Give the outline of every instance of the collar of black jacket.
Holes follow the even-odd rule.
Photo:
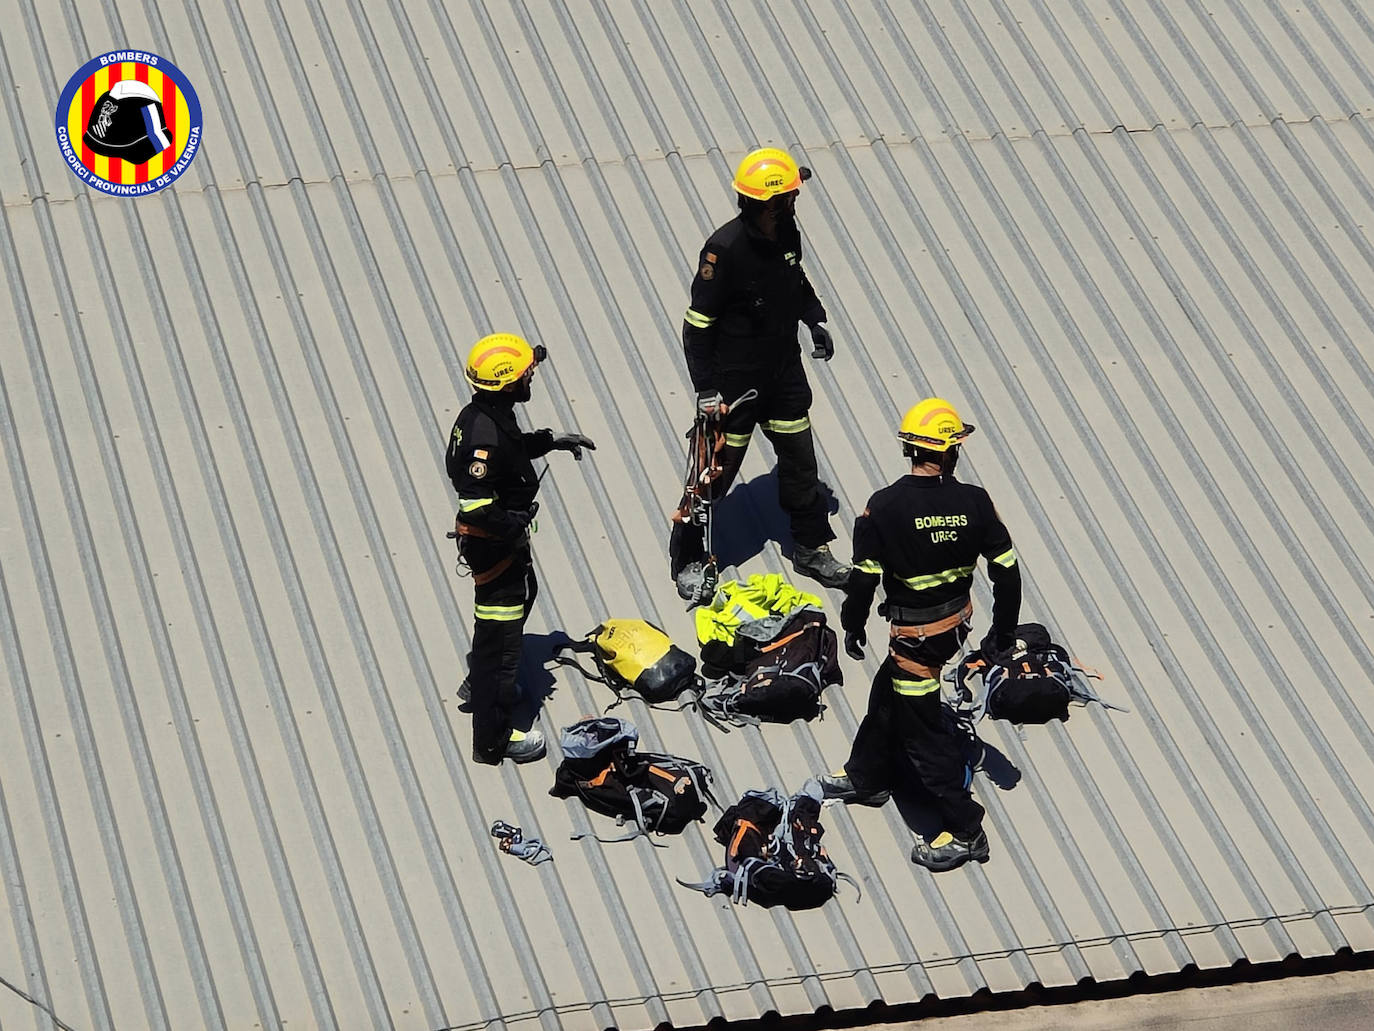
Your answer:
[[[514,412],[516,401],[514,394],[504,391],[474,391],[472,402],[488,414],[496,421],[504,425],[517,426],[516,419]]]
[[[800,252],[800,234],[794,219],[790,226],[780,224],[777,239],[770,239],[757,229],[751,220],[742,214],[737,216],[742,225],[746,237],[753,247],[764,253],[773,254],[786,250]]]
[[[958,482],[953,475],[921,475],[910,473],[904,478],[907,482],[916,487],[933,488]]]

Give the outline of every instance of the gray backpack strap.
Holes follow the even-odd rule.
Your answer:
[[[644,827],[641,821],[637,821],[635,828],[629,832],[618,837],[610,838],[603,837],[592,831],[581,832],[570,835],[570,840],[580,840],[586,838],[591,838],[601,843],[610,844],[631,841],[641,837],[647,838],[652,846],[665,849],[667,846],[654,841],[652,835]],[[617,824],[624,827],[624,822],[622,818]]]
[[[744,861],[733,875],[734,884],[731,899],[734,904],[747,905],[748,901],[748,888],[752,874],[757,868],[775,865],[772,860],[759,857],[753,857]]]
[[[706,776],[698,777],[696,766],[687,766],[688,775],[697,791],[699,797],[706,798],[718,811],[723,811],[723,808],[713,793],[709,783],[710,771],[708,767],[700,766]]]
[[[778,822],[771,837],[770,855],[776,858],[783,855],[791,856],[792,851],[790,837],[790,816],[792,805],[792,798],[782,798],[779,791],[778,795],[781,799],[781,811]]]
[[[722,867],[712,871],[710,878],[702,882],[687,882],[675,877],[676,882],[682,886],[700,892],[709,897],[725,892],[724,882],[729,876],[728,872]]]
[[[857,880],[849,875],[834,869],[833,877],[837,885],[842,881],[847,883],[853,886],[856,892],[856,902],[862,902],[862,895],[861,888]]]
[[[704,688],[698,700],[698,708],[709,722],[725,732],[729,732],[720,720],[738,727],[760,725],[761,721],[757,717],[737,712],[734,704],[743,693],[740,686],[741,682],[738,678],[726,677]]]
[[[635,840],[640,837],[649,837],[644,831],[637,828],[622,836],[611,838],[604,837],[589,831],[570,835],[570,840],[581,840],[585,838],[591,838],[601,843],[612,844]],[[656,847],[667,847],[654,842],[650,839],[651,843]]]
[[[1072,659],[1067,663],[1070,674],[1069,686],[1072,699],[1083,704],[1096,703],[1107,709],[1128,713],[1130,709],[1106,701],[1089,686],[1088,679],[1103,679],[1101,674],[1080,665]]]

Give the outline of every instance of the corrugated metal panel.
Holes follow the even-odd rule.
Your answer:
[[[6,691],[0,758],[0,867],[8,930],[0,933],[1,1021],[42,1026],[643,1027],[946,997],[1374,947],[1371,683],[1374,588],[1371,184],[1374,18],[1350,0],[1301,7],[1187,0],[772,4],[210,0],[180,4],[3,0],[0,349],[0,636]],[[1084,710],[1064,727],[983,729],[1020,778],[1010,791],[981,776],[994,862],[934,879],[908,862],[911,833],[896,810],[826,811],[832,852],[866,894],[796,917],[702,900],[672,884],[712,868],[719,849],[697,830],[663,848],[567,841],[593,821],[544,793],[556,760],[521,770],[472,766],[454,692],[468,644],[468,585],[452,573],[439,445],[464,397],[461,352],[482,331],[514,327],[554,351],[529,412],[535,423],[578,427],[602,444],[581,466],[555,459],[537,543],[543,591],[530,633],[581,632],[607,614],[644,614],[688,642],[692,627],[666,579],[663,540],[690,393],[676,341],[692,254],[731,205],[722,181],[756,141],[790,147],[817,171],[801,203],[813,278],[827,302],[840,353],[812,371],[823,475],[836,491],[842,535],[869,493],[901,472],[890,434],[898,411],[930,391],[953,398],[981,428],[965,458],[1011,524],[1028,578],[1025,609],[1071,643],[1131,714]],[[174,189],[132,203],[97,197],[67,173],[51,137],[51,98],[91,54],[130,44],[171,56],[202,93],[205,151]],[[819,723],[719,735],[692,719],[630,706],[647,745],[700,756],[718,772],[722,797],[768,783],[788,787],[843,758],[865,700],[870,658]],[[767,454],[749,456],[729,531],[745,570],[783,569]],[[527,664],[526,684],[551,691],[539,721],[549,735],[603,701],[587,684]],[[486,834],[496,817],[539,829],[558,859],[534,871],[499,857]]]

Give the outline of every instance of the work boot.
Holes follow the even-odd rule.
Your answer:
[[[537,761],[546,755],[546,746],[542,733],[535,728],[527,732],[512,730],[509,742],[503,756],[519,764]]]
[[[846,586],[851,567],[842,563],[831,553],[828,544],[823,544],[816,548],[809,548],[794,544],[792,561],[794,570],[798,575],[807,576],[830,588],[842,588]]]
[[[470,679],[466,676],[456,691],[461,704],[466,704],[471,701],[472,693]]]
[[[699,597],[705,575],[705,563],[700,561],[694,561],[689,563],[678,572],[675,579],[678,593],[684,601],[700,603],[703,599]]]
[[[948,831],[942,832],[928,843],[923,839],[918,838],[911,855],[912,861],[934,872],[941,872],[954,869],[970,860],[984,863],[988,861],[990,852],[986,834],[981,828],[969,839],[959,839]]]
[[[825,799],[841,801],[847,804],[855,804],[879,807],[885,804],[890,798],[890,791],[884,790],[862,793],[855,788],[847,774],[842,770],[832,774],[820,775],[818,779]]]

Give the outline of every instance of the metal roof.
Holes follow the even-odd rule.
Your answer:
[[[1371,678],[1374,447],[1373,12],[1355,0],[1178,0],[709,2],[352,0],[0,0],[0,257],[0,639],[5,687],[0,732],[0,1024],[41,1027],[639,1027],[902,1002],[1374,948]],[[810,368],[823,473],[838,497],[842,553],[855,510],[901,470],[891,428],[901,409],[932,391],[951,398],[980,428],[964,459],[1010,524],[1028,581],[1023,614],[1051,625],[1131,714],[1083,709],[1065,726],[982,729],[1022,777],[1009,791],[980,776],[994,861],[935,878],[908,862],[911,834],[897,811],[826,809],[827,843],[865,895],[798,916],[702,899],[676,886],[720,861],[703,827],[661,848],[567,840],[593,820],[546,793],[554,766],[474,767],[455,695],[469,638],[470,585],[454,576],[441,443],[464,396],[461,354],[484,331],[516,329],[553,351],[528,414],[534,424],[582,429],[600,444],[591,461],[553,460],[536,547],[543,592],[529,632],[579,634],[607,615],[644,615],[692,643],[663,555],[690,396],[677,338],[692,262],[705,233],[731,215],[728,170],[754,144],[783,145],[816,170],[800,205],[810,273],[829,309],[838,355]],[[136,201],[100,197],[67,172],[52,135],[52,105],[68,75],[95,54],[129,45],[166,55],[191,77],[206,108],[203,152],[175,187]],[[692,718],[629,706],[645,743],[705,759],[724,797],[769,784],[787,788],[843,759],[875,667],[872,658],[832,695],[825,721],[720,736]],[[767,532],[777,519],[763,444],[750,455],[731,530],[744,572],[789,569]],[[548,735],[606,701],[599,688],[528,665],[529,686],[556,684],[539,720]],[[534,870],[498,855],[486,830],[499,817],[539,831],[557,859]]]

